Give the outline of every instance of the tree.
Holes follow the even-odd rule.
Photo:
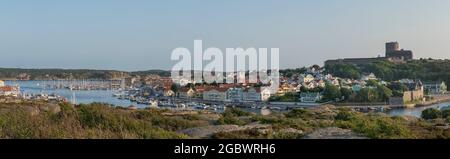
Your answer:
[[[447,118],[450,117],[450,109],[445,109],[447,110],[443,110],[441,113],[441,114],[443,118]]]
[[[379,97],[380,99],[379,100],[387,101],[389,98],[393,96],[393,94],[392,90],[388,88],[385,86],[381,85],[377,85],[378,98]]]
[[[374,89],[368,88],[364,88],[362,89],[358,92],[356,97],[357,101],[362,102],[374,102],[378,101],[379,97],[378,98],[378,94]]]
[[[341,88],[340,91],[341,89],[341,95],[346,99],[344,100],[349,100],[353,94],[354,93],[351,89],[345,88]]]
[[[171,89],[175,94],[178,92],[179,88],[180,87],[176,84],[172,84]]]
[[[440,117],[441,115],[441,114],[440,110],[439,110],[435,108],[427,108],[429,109],[424,109],[426,110],[422,111],[422,115],[420,116],[424,119],[428,119],[426,120],[432,119],[436,119]]]
[[[366,85],[369,86],[374,86],[374,87],[379,85],[377,80],[370,79],[372,80],[368,80]]]
[[[339,100],[342,97],[341,94],[340,88],[334,85],[327,83],[325,87],[323,95],[325,100],[334,100],[338,98]]]
[[[358,69],[355,65],[343,64],[338,64],[334,65],[327,65],[326,68],[327,72],[336,76],[344,78],[359,79],[361,76],[361,70]]]

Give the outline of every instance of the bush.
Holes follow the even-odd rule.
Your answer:
[[[286,117],[291,118],[300,118],[312,115],[306,110],[304,109],[294,109],[292,110],[286,114]]]
[[[428,119],[426,120],[432,119],[436,119],[440,117],[441,115],[441,114],[440,110],[433,108],[427,108],[429,109],[424,109],[426,110],[422,111],[422,115],[420,116],[424,119]]]
[[[235,116],[239,117],[244,116],[248,116],[251,114],[249,113],[237,108],[229,108],[231,109],[226,109],[224,113],[223,112],[223,116]]]
[[[335,120],[339,120],[346,121],[351,120],[355,114],[350,111],[339,111],[335,117]]]
[[[442,118],[446,118],[450,117],[450,109],[446,109],[448,110],[444,110],[441,112]]]

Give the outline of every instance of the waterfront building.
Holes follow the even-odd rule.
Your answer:
[[[406,103],[415,102],[419,102],[424,100],[424,89],[423,85],[421,81],[417,81],[406,79],[405,79],[398,81],[408,87],[409,91],[404,91],[401,97],[390,97],[389,100],[389,104],[392,105],[402,105]]]
[[[441,82],[424,82],[423,85],[426,92],[430,94],[443,94],[447,92],[447,85],[443,81]]]
[[[256,88],[250,87],[251,88],[246,88],[244,91],[244,100],[246,101],[250,101],[257,102],[262,101],[262,93],[260,88]]]
[[[5,82],[1,80],[0,81],[0,87],[4,87],[5,86]]]
[[[300,94],[300,101],[306,103],[314,103],[320,101],[322,96],[320,93],[319,93],[303,92],[301,93]]]
[[[220,87],[216,88],[210,88],[206,89],[203,93],[203,100],[210,101],[220,101],[222,102],[227,100],[227,92],[228,88],[223,88]]]
[[[20,95],[20,88],[17,86],[4,86],[0,87],[0,96],[14,96],[16,97]]]
[[[195,96],[195,90],[189,87],[185,87],[181,88],[178,92],[178,97],[181,98],[191,98]]]
[[[169,97],[171,97],[175,95],[176,94],[172,91],[174,90],[169,89],[171,88],[167,89],[165,87],[164,92],[164,96]]]
[[[269,88],[261,88],[260,90],[261,94],[260,92],[261,96],[261,100],[265,102],[266,101],[268,101],[270,97],[271,97],[273,93],[271,92]]]
[[[227,92],[227,97],[228,101],[233,102],[243,102],[244,100],[244,92],[242,88],[232,87],[234,88],[229,88]]]

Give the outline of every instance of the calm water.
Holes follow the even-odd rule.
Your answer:
[[[113,97],[112,95],[116,91],[106,90],[100,90],[78,91],[73,91],[66,89],[42,89],[46,82],[44,81],[18,81],[14,82],[10,81],[6,81],[6,85],[16,85],[16,84],[20,85],[22,92],[28,94],[34,94],[43,93],[50,94],[54,93],[65,97],[71,101],[73,93],[75,93],[77,105],[82,103],[87,104],[94,102],[98,102],[107,103],[118,106],[122,106],[126,107],[130,105],[134,105],[140,108],[148,107],[148,105],[144,105],[135,103],[128,100],[121,100]],[[393,109],[387,113],[393,116],[401,116],[406,115],[420,117],[422,111],[428,108],[435,108],[440,109],[450,106],[450,102],[446,102],[448,103],[443,103],[435,105],[424,107],[413,108],[403,109]],[[254,111],[260,111],[259,109]]]
[[[118,106],[124,106],[126,107],[130,105],[134,105],[141,108],[146,107],[148,105],[143,105],[132,102],[128,100],[121,100],[113,97],[112,95],[117,92],[110,90],[91,90],[87,91],[81,90],[72,91],[68,89],[43,89],[43,86],[49,82],[43,81],[6,81],[5,84],[8,85],[14,85],[19,84],[22,92],[22,93],[29,94],[36,94],[43,93],[50,94],[54,93],[61,96],[66,97],[69,101],[73,101],[72,100],[73,93],[75,93],[76,103],[81,105],[81,103],[86,104],[97,102],[107,103]]]
[[[393,109],[387,113],[393,116],[404,116],[404,115],[420,117],[423,110],[424,110],[428,108],[433,108],[442,109],[446,107],[448,108],[450,106],[450,102],[445,102],[447,103],[443,103],[429,106],[423,107],[410,108],[400,109]]]

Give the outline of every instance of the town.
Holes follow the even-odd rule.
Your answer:
[[[326,68],[333,69],[343,65],[357,66],[364,64],[385,61],[401,64],[414,60],[411,51],[400,50],[397,42],[386,43],[386,57],[370,58],[331,60],[326,61],[324,67],[316,65],[292,70],[280,70],[280,85],[278,91],[272,93],[270,89],[265,89],[264,84],[260,83],[251,83],[247,80],[233,83],[197,83],[193,80],[187,81],[185,86],[178,85],[169,77],[152,74],[148,75],[128,75],[108,81],[88,81],[84,80],[64,81],[59,80],[47,82],[44,87],[55,89],[86,90],[115,90],[114,97],[123,100],[129,100],[134,103],[147,105],[151,107],[173,107],[178,108],[222,110],[229,106],[259,109],[265,108],[277,110],[286,110],[301,107],[319,106],[325,104],[333,104],[337,106],[343,106],[352,107],[359,110],[364,110],[402,108],[429,105],[449,100],[446,81],[424,81],[420,79],[409,79],[405,78],[391,81],[385,81],[372,72],[363,74],[358,78],[341,77],[335,74],[337,72]],[[10,96],[25,99],[38,99],[68,101],[69,96],[65,98],[58,95],[31,95],[21,94],[20,86],[7,86],[0,80],[0,96]],[[129,105],[129,109],[137,109],[135,105]],[[236,77],[237,73],[230,75]],[[21,74],[21,78],[26,75]]]

